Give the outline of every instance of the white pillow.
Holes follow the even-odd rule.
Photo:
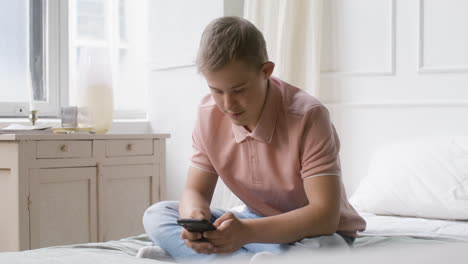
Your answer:
[[[427,139],[399,141],[384,146],[375,153],[370,163],[368,173],[350,199],[351,204],[359,211],[383,215],[394,215],[441,219],[460,220],[468,220],[468,137],[453,137],[451,138],[431,138]]]

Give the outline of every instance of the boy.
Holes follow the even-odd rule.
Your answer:
[[[152,240],[176,260],[205,260],[233,254],[266,252],[279,253],[291,249],[300,244],[312,247],[337,246],[347,247],[353,243],[357,231],[365,230],[365,222],[348,203],[341,178],[339,155],[339,140],[326,108],[315,98],[285,82],[271,76],[275,66],[268,58],[265,41],[260,31],[247,20],[235,17],[222,17],[211,22],[203,33],[197,58],[198,71],[205,77],[211,94],[203,98],[198,110],[198,117],[193,133],[193,154],[185,188],[180,202],[160,202],[150,207],[146,212],[143,220],[146,231]],[[247,205],[242,212],[233,212],[209,207],[218,178],[222,178],[227,187]],[[212,221],[217,230],[200,233],[191,233],[176,224],[177,218],[198,218]],[[151,247],[141,251],[140,255],[151,254]]]

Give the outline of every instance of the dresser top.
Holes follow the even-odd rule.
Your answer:
[[[94,134],[76,133],[71,134],[0,134],[0,141],[5,141],[28,140],[82,140],[114,139],[162,139],[169,138],[171,134]]]

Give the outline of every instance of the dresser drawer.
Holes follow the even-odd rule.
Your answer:
[[[153,146],[153,140],[149,139],[145,139],[141,140],[106,140],[106,157],[126,156],[149,155],[153,155],[154,151]]]
[[[37,144],[36,156],[38,159],[57,158],[87,158],[92,157],[92,140],[64,140],[62,141],[38,141]]]

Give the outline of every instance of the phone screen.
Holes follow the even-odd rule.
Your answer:
[[[201,233],[207,231],[211,231],[216,230],[216,226],[215,228],[208,220],[204,219],[195,219],[185,218],[181,218],[177,220],[177,223],[183,227],[190,232],[199,232]]]

